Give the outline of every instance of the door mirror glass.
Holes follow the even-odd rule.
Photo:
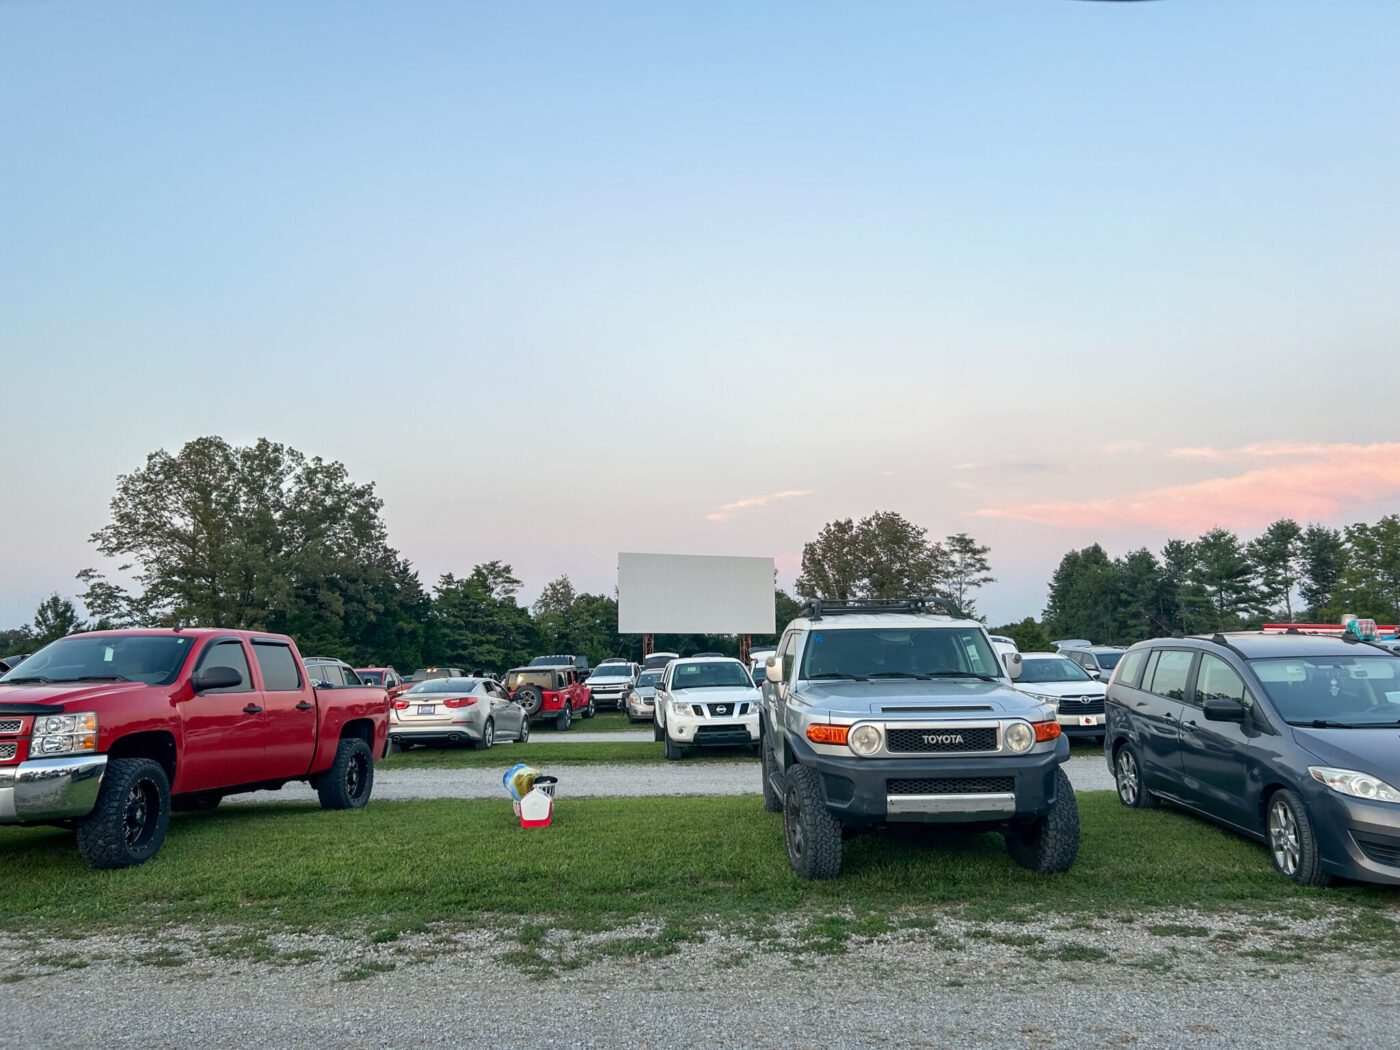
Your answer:
[[[1232,722],[1243,723],[1247,711],[1244,706],[1239,700],[1212,698],[1204,701],[1202,707],[1204,716],[1207,721]]]

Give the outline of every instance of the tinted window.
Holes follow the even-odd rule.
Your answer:
[[[1097,654],[1097,660],[1098,664],[1101,669],[1111,669],[1115,667],[1122,657],[1122,653],[1113,652],[1115,653],[1103,653]]]
[[[804,649],[802,679],[849,676],[863,679],[873,676],[925,675],[951,677],[959,675],[984,675],[996,677],[1003,673],[990,644],[981,630],[966,628],[906,628],[898,627],[825,630],[813,626]]]
[[[238,671],[242,678],[240,686],[223,689],[207,690],[204,695],[223,693],[252,691],[251,675],[242,644],[236,641],[227,641],[218,643],[209,648],[201,659],[197,669],[200,673],[217,667],[228,667]]]
[[[294,658],[288,646],[277,644],[255,643],[253,647],[254,655],[260,670],[265,691],[298,691],[301,687],[301,678]]]
[[[781,652],[782,680],[791,683],[794,668],[795,654],[799,637],[796,633],[785,638]]]
[[[1135,650],[1125,654],[1115,670],[1114,682],[1132,687],[1136,686],[1141,667],[1144,662],[1149,650]]]
[[[1245,688],[1242,678],[1224,661],[1217,657],[1209,654],[1203,654],[1198,672],[1195,694],[1198,705],[1209,699],[1231,699],[1243,703],[1245,698]]]
[[[1147,688],[1155,694],[1177,700],[1184,700],[1186,696],[1186,685],[1194,653],[1180,650],[1161,650],[1153,668],[1151,683]]]
[[[386,681],[386,677],[382,672],[374,671],[357,671],[357,674],[363,684],[375,686],[393,684],[390,682]]]
[[[1351,725],[1395,725],[1400,722],[1400,660],[1386,655],[1319,655],[1307,657],[1251,660],[1251,667],[1267,695],[1287,722],[1305,726],[1316,720],[1326,720]]]
[[[14,681],[42,677],[54,682],[73,681],[81,677],[126,679],[157,685],[173,684],[193,647],[193,637],[171,635],[126,635],[84,636],[80,635],[56,641],[42,648],[5,675],[5,680]]]
[[[434,694],[458,694],[471,693],[479,683],[476,679],[460,678],[452,678],[434,679],[416,684],[407,693],[413,695]]]

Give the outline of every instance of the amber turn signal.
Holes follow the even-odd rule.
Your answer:
[[[809,740],[815,743],[833,745],[846,745],[850,727],[842,725],[826,725],[814,724],[807,727],[806,735]]]
[[[1042,742],[1052,740],[1061,736],[1062,730],[1058,722],[1052,721],[1033,723],[1036,742]]]

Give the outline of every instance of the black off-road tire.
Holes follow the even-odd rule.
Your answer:
[[[785,837],[790,864],[795,873],[804,878],[815,880],[834,879],[840,874],[842,862],[842,832],[840,823],[826,808],[819,775],[810,768],[794,764],[786,773],[783,809]]]
[[[670,738],[669,733],[664,734],[665,752],[665,758],[669,761],[677,761],[683,759],[685,754],[684,748],[677,744]]]
[[[543,701],[542,693],[537,687],[530,685],[520,686],[514,695],[514,699],[518,702],[527,717],[532,717],[540,711]]]
[[[154,856],[163,844],[170,820],[171,804],[169,780],[162,766],[153,760],[144,758],[115,758],[108,761],[95,807],[91,813],[76,823],[77,848],[88,867],[99,869],[123,868],[143,863]]]
[[[763,803],[765,812],[772,813],[780,813],[783,809],[783,801],[781,797],[772,785],[772,776],[777,770],[777,761],[775,753],[765,737],[761,745],[761,768]]]
[[[319,800],[323,809],[336,810],[363,808],[369,801],[374,779],[374,764],[369,746],[361,738],[347,737],[339,742],[335,759],[330,769],[320,775],[316,784]]]
[[[1300,796],[1288,789],[1280,789],[1271,795],[1265,808],[1265,824],[1266,844],[1275,868],[1283,876],[1300,885],[1321,887],[1329,884],[1333,878],[1322,869],[1320,851],[1308,812]],[[1294,821],[1297,857],[1295,870],[1289,871],[1280,857],[1275,839],[1274,816],[1276,807],[1286,807]]]
[[[1153,809],[1159,806],[1159,799],[1146,788],[1140,755],[1135,746],[1125,740],[1114,752],[1114,763],[1113,770],[1116,790],[1120,803],[1130,808]]]
[[[223,800],[223,795],[216,792],[180,796],[172,798],[172,810],[176,812],[208,812],[217,808]]]
[[[1028,826],[1006,830],[1004,834],[1008,854],[1016,864],[1040,874],[1062,873],[1069,870],[1077,859],[1080,837],[1079,813],[1073,788],[1063,768],[1056,770],[1056,800],[1050,811]]]
[[[474,749],[483,751],[490,750],[494,743],[494,721],[488,718],[483,726],[482,737],[480,741],[474,742]]]
[[[555,720],[556,729],[562,731],[567,731],[570,727],[572,723],[572,711],[567,702],[562,711],[558,714]]]

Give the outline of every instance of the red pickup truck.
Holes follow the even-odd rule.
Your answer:
[[[311,684],[295,644],[285,636],[235,630],[177,628],[96,632],[69,636],[49,644],[0,679],[0,825],[57,825],[75,828],[79,853],[92,868],[120,868],[150,860],[163,844],[172,811],[213,809],[228,794],[309,780],[325,809],[361,808],[370,800],[375,760],[386,752],[389,702],[385,689],[373,687],[316,688]]]

